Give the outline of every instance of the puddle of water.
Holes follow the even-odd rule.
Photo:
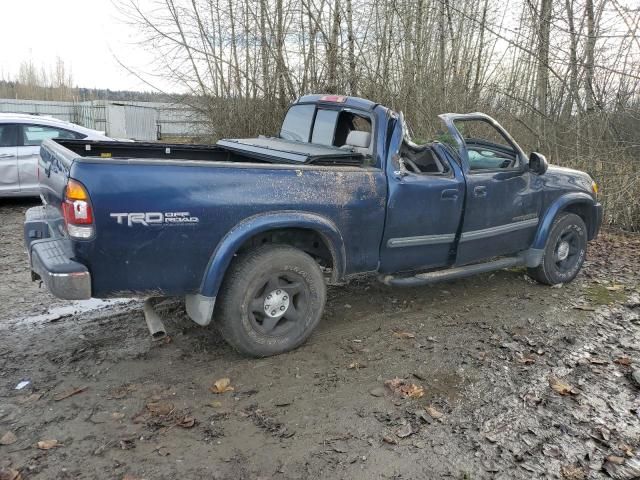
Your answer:
[[[90,298],[92,299],[73,301],[69,304],[51,308],[45,313],[21,318],[16,322],[19,324],[33,324],[51,322],[69,316],[103,309],[108,307],[136,302],[136,298],[122,298],[102,299]]]

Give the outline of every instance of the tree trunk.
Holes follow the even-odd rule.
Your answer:
[[[327,50],[327,93],[337,93],[338,87],[337,75],[338,67],[338,43],[340,24],[340,5],[339,0],[335,0],[334,4],[332,21],[332,25],[330,33],[330,39]]]
[[[346,0],[347,31],[348,37],[348,52],[349,74],[348,85],[349,83],[349,95],[357,95],[357,74],[356,69],[355,46],[355,41],[353,29],[352,4],[352,0]]]

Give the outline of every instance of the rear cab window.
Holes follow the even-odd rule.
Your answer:
[[[333,140],[338,114],[339,116],[339,111],[335,110],[318,110],[315,121],[311,143],[333,146]]]
[[[373,136],[372,119],[367,113],[346,109],[325,108],[321,105],[311,104],[305,104],[291,106],[285,117],[280,133],[280,138],[288,140],[336,147],[353,148],[360,153],[370,154],[372,150],[372,140]],[[354,131],[359,134],[349,136]]]

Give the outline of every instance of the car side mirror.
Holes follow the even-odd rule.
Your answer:
[[[545,156],[541,154],[536,152],[532,152],[529,157],[529,170],[539,175],[544,174],[547,170],[549,165],[547,160]]]

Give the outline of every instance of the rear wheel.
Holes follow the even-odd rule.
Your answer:
[[[570,282],[575,278],[582,266],[585,258],[587,241],[586,225],[578,215],[570,213],[563,213],[558,216],[552,226],[543,255],[541,264],[535,268],[528,269],[529,275],[539,282],[550,285]]]
[[[286,245],[267,245],[241,255],[234,260],[225,279],[216,308],[215,319],[224,339],[242,354],[261,357],[282,353],[295,348],[305,341],[319,322],[324,308],[326,291],[323,275],[315,260],[304,252]]]

